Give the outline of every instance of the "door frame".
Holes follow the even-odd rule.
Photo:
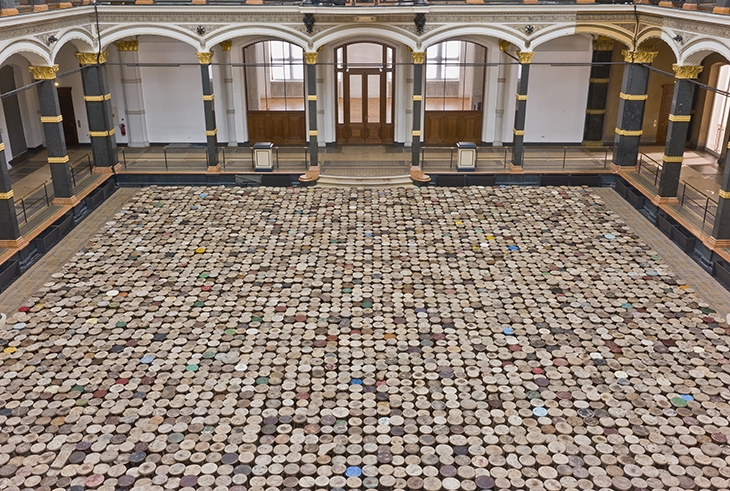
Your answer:
[[[367,144],[388,145],[394,143],[394,131],[395,125],[396,47],[376,41],[359,41],[346,43],[335,47],[333,51],[336,61],[338,50],[343,49],[342,61],[334,62],[334,98],[335,140],[337,144]],[[379,92],[380,120],[378,131],[379,142],[367,141],[368,137],[364,137],[362,142],[351,142],[349,135],[350,126],[349,119],[350,112],[349,97],[349,74],[362,74],[363,80],[363,120],[361,124],[364,130],[370,130],[365,119],[367,112],[367,82],[369,75],[380,74],[380,88]],[[359,64],[352,67],[348,66],[347,53],[347,46],[363,43],[374,44],[382,47],[381,67],[370,67]],[[338,77],[338,73],[343,73],[343,123],[339,123],[340,108],[339,103],[340,93]],[[387,73],[391,74],[390,124],[387,121],[388,110],[387,95]],[[391,50],[391,61],[389,62],[387,56],[387,50]]]
[[[59,101],[59,106],[63,120],[63,124],[62,124],[66,145],[73,146],[79,145],[79,140],[72,93],[72,87],[66,87],[61,86],[56,87]]]

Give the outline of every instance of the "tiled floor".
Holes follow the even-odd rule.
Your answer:
[[[0,425],[0,489],[197,490],[309,489],[458,490],[495,489],[727,489],[730,424],[727,366],[730,330],[725,320],[730,298],[610,190],[522,187],[492,188],[306,189],[195,187],[152,188],[119,191],[28,275],[11,298],[0,296],[2,306],[27,295],[24,312],[14,313],[0,333]]]

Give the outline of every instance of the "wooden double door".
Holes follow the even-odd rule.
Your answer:
[[[336,134],[337,144],[390,144],[394,143],[393,101],[391,95],[391,88],[387,85],[392,79],[387,72],[376,69],[352,69],[338,73],[337,115]]]

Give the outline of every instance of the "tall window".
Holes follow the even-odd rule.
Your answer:
[[[426,75],[427,80],[457,80],[459,77],[459,68],[461,45],[461,41],[448,41],[427,48],[427,58],[428,62],[427,66]]]
[[[269,41],[269,48],[271,68],[270,75],[272,81],[299,80],[303,80],[303,49],[293,44],[281,41]]]

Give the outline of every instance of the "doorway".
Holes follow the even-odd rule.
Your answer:
[[[336,49],[337,64],[336,69],[337,85],[336,89],[337,109],[336,140],[337,144],[392,144],[394,140],[393,105],[394,101],[392,96],[394,75],[393,48],[385,45],[370,43],[353,43]]]
[[[674,91],[674,84],[666,84],[662,86],[662,96],[657,127],[657,131],[655,145],[665,145],[667,137],[669,120]]]
[[[79,144],[75,115],[72,96],[72,87],[57,87],[58,96],[60,109],[62,117],[62,123],[66,145],[69,146],[74,146]]]

